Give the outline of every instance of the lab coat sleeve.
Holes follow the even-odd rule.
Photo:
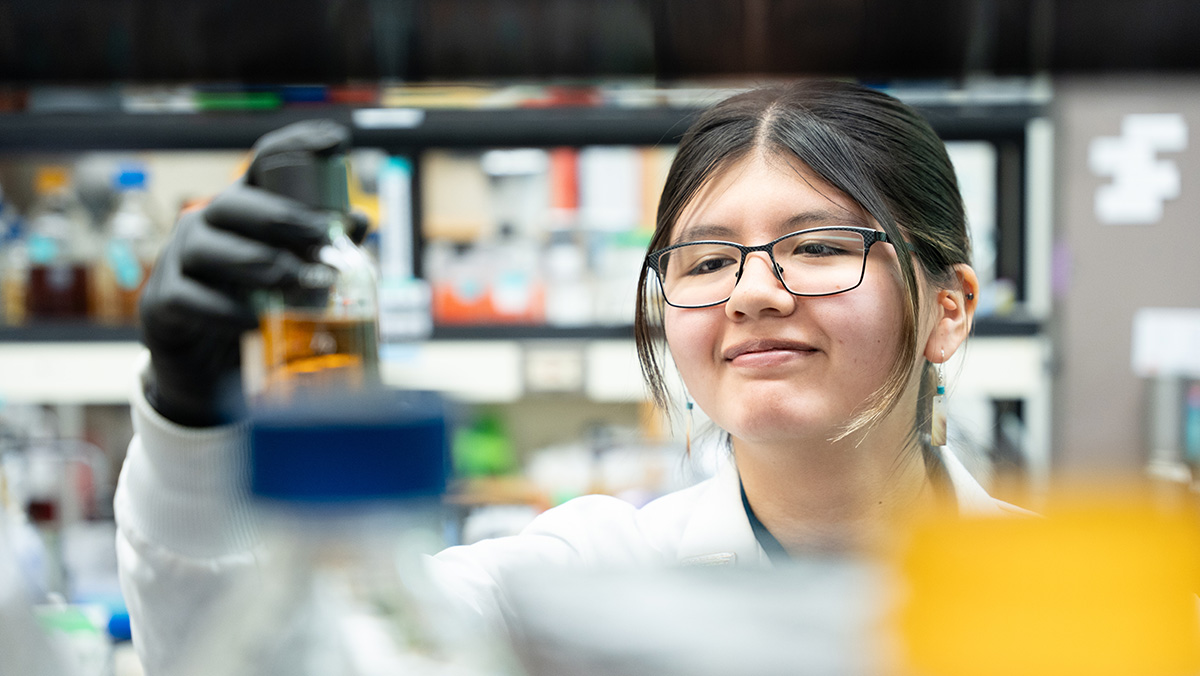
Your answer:
[[[114,500],[121,585],[131,616],[134,643],[147,676],[181,673],[206,629],[222,619],[214,616],[246,589],[254,589],[264,554],[246,477],[246,430],[237,426],[197,429],[178,426],[155,412],[138,387],[131,398],[134,434],[121,472]],[[675,520],[652,516],[663,510],[674,515],[679,509],[639,511],[626,502],[608,496],[586,496],[541,514],[522,534],[448,549],[428,559],[428,569],[439,593],[466,617],[484,622],[492,630],[505,628],[511,616],[507,595],[514,580],[533,566],[640,566],[668,560],[664,546]]]
[[[485,540],[470,545],[451,547],[437,554],[429,563],[429,572],[446,598],[457,605],[460,612],[481,618],[491,631],[504,632],[515,617],[510,595],[532,580],[530,573],[545,568],[642,568],[661,565],[671,560],[670,539],[656,534],[659,519],[648,519],[631,504],[610,496],[590,495],[575,499],[541,514],[518,535]]]
[[[134,434],[120,475],[114,501],[121,586],[131,617],[134,643],[147,676],[177,673],[191,646],[189,642],[207,622],[229,593],[247,582],[246,578],[257,574],[256,557],[257,529],[243,480],[245,431],[233,426],[204,429],[184,428],[163,418],[146,401],[139,387],[131,400]]]
[[[254,587],[264,553],[245,475],[246,431],[236,426],[202,429],[185,428],[163,418],[146,401],[139,388],[131,399],[134,434],[119,478],[114,504],[117,527],[117,550],[122,588],[131,616],[134,644],[147,676],[179,673],[196,655],[192,652],[232,597]],[[635,510],[628,504],[610,497],[587,496],[543,514],[520,535],[450,548],[427,560],[436,589],[464,618],[483,622],[488,631],[503,632],[511,613],[506,598],[506,585],[528,567],[656,560],[656,554],[642,543]]]

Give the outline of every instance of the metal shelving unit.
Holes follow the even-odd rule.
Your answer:
[[[698,110],[684,107],[575,107],[466,110],[316,106],[257,112],[162,113],[0,114],[0,153],[246,149],[264,133],[302,119],[329,118],[349,126],[356,146],[379,148],[390,153],[413,155],[430,148],[547,147],[566,145],[621,144],[646,145],[675,144]],[[1033,132],[1046,115],[1040,101],[981,102],[954,98],[912,101],[946,140],[987,140],[998,148],[997,224],[1003,235],[998,245],[1000,274],[1020,278],[1017,312],[1010,317],[981,317],[975,328],[973,341],[963,358],[958,388],[964,392],[1024,401],[1030,438],[1026,448],[1032,477],[1038,482],[1048,469],[1050,343],[1042,327],[1049,306],[1045,264],[1036,254],[1048,245],[1049,214],[1038,181],[1047,172],[1048,136]],[[511,402],[538,390],[534,380],[539,364],[580,383],[575,393],[597,402],[627,402],[644,400],[630,326],[557,327],[520,325],[490,326],[438,326],[427,341],[385,347],[384,378],[395,385],[439,388],[466,401]],[[144,352],[134,327],[103,327],[84,323],[38,324],[0,329],[0,399],[54,403],[121,403],[126,402]]]
[[[641,145],[675,144],[699,110],[685,107],[586,107],[455,109],[372,108],[337,104],[250,112],[160,113],[0,113],[0,153],[243,149],[248,148],[264,133],[303,119],[328,118],[349,126],[354,144],[400,154],[414,154],[428,148],[459,148],[622,144]],[[1002,145],[1000,177],[1012,185],[1001,186],[998,220],[1002,231],[1014,233],[1000,243],[1004,274],[1024,280],[1026,263],[1023,225],[1025,198],[1023,185],[1026,130],[1029,121],[1044,113],[1040,104],[1026,102],[998,103],[948,101],[915,104],[946,140],[982,139]],[[595,327],[564,329],[539,326],[449,326],[436,328],[433,339],[600,339],[632,337],[632,327]],[[136,339],[136,331],[101,327],[53,324],[0,329],[0,342]],[[1037,317],[1018,319],[986,318],[976,327],[976,336],[1032,335],[1040,330]]]
[[[610,144],[650,145],[676,142],[697,111],[689,108],[656,107],[650,108],[582,107],[489,109],[482,110],[375,108],[324,105],[253,112],[160,113],[0,113],[0,152],[31,151],[234,149],[249,148],[259,136],[295,121],[317,118],[332,119],[350,127],[354,144],[402,153],[427,147],[532,146]]]

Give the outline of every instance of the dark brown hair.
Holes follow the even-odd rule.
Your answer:
[[[656,228],[648,249],[653,251],[668,245],[676,220],[698,192],[713,176],[755,151],[793,157],[859,204],[895,242],[907,302],[902,326],[903,344],[893,363],[886,383],[869,397],[838,438],[874,425],[894,408],[909,382],[918,350],[919,289],[913,259],[917,260],[932,284],[945,286],[954,279],[953,265],[970,262],[970,243],[956,177],[942,140],[916,111],[887,94],[857,84],[839,81],[802,81],[787,85],[763,87],[732,96],[704,111],[684,134],[666,180],[658,208]],[[634,333],[642,371],[656,404],[667,410],[668,397],[663,374],[662,302],[648,266],[644,263],[639,284]],[[920,417],[928,417],[928,405],[919,407]]]

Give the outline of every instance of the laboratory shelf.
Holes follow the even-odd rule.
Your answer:
[[[699,113],[695,99],[684,104],[637,107],[612,105],[517,108],[416,108],[321,104],[260,111],[213,111],[198,113],[131,113],[113,109],[70,112],[0,112],[0,152],[6,155],[110,151],[246,150],[266,132],[303,119],[330,118],[350,128],[354,146],[414,157],[426,150],[607,145],[673,145]],[[1015,315],[979,317],[967,348],[954,354],[952,394],[969,413],[973,401],[1021,400],[1030,476],[1037,482],[1049,476],[1052,343],[1047,333],[1050,309],[1048,269],[1052,240],[1052,193],[1044,189],[1053,170],[1053,139],[1047,90],[1017,88],[998,98],[993,89],[932,90],[924,84],[890,92],[917,108],[945,141],[990,141],[996,155],[996,277],[1015,280]],[[594,402],[639,403],[647,399],[630,326],[453,325],[435,327],[428,339],[382,346],[381,371],[388,385],[441,391],[458,400],[488,404],[515,402],[530,396],[571,395]],[[0,402],[124,404],[136,387],[138,367],[146,357],[135,327],[100,326],[84,322],[38,323],[0,329]],[[414,222],[420,222],[422,173],[414,164]]]
[[[57,322],[45,321],[15,326],[0,326],[0,343],[27,342],[89,343],[98,342],[126,342],[139,340],[139,332],[136,326],[110,326],[79,320]]]
[[[0,151],[50,152],[55,151],[246,149],[264,133],[300,120],[322,118],[341,122],[351,128],[354,145],[400,151],[430,147],[545,146],[607,144],[652,145],[675,143],[698,112],[696,108],[657,106],[647,107],[571,106],[542,108],[465,109],[367,108],[342,105],[317,105],[264,111],[185,113],[130,113],[107,111],[80,113],[0,113]],[[916,106],[946,140],[1020,138],[1029,120],[1044,114],[1043,106],[1031,103],[978,104],[928,103]]]
[[[569,339],[585,340],[596,339],[632,339],[634,335],[633,325],[564,327],[536,325],[456,325],[435,327],[430,340],[514,340]],[[1043,323],[1034,319],[989,316],[978,318],[973,328],[972,335],[982,337],[1010,337],[1033,336],[1040,334],[1043,329]]]
[[[550,339],[578,340],[599,339],[633,339],[634,333],[632,325],[602,326],[558,327],[541,325],[454,325],[450,326],[435,326],[430,340],[527,340]]]
[[[634,337],[633,325],[618,325],[561,327],[542,325],[494,325],[444,325],[435,327],[428,341],[481,340],[630,340]],[[133,326],[108,326],[79,321],[63,321],[0,327],[0,344],[29,342],[72,343],[120,342],[137,342],[140,338],[139,329]],[[978,318],[972,335],[982,337],[1014,337],[1039,335],[1043,329],[1042,322],[1033,319],[994,317]]]
[[[180,150],[248,148],[263,134],[296,121],[321,118],[335,120],[351,128],[353,145],[396,150],[429,147],[500,146],[542,146],[607,144],[651,145],[677,142],[696,110],[663,107],[647,108],[576,107],[488,110],[363,109],[345,106],[314,106],[261,112],[159,113],[138,114],[111,112],[80,114],[56,113],[13,113],[0,115],[0,151]]]
[[[75,342],[63,340],[59,341],[7,342],[0,345],[0,401],[7,403],[75,404],[127,404],[133,390],[144,347],[135,341],[98,341]]]

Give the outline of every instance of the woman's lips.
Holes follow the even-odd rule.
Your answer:
[[[726,349],[723,353],[725,360],[735,366],[756,367],[774,366],[796,359],[808,356],[818,351],[813,347],[805,343],[789,341],[768,340],[745,341]]]

